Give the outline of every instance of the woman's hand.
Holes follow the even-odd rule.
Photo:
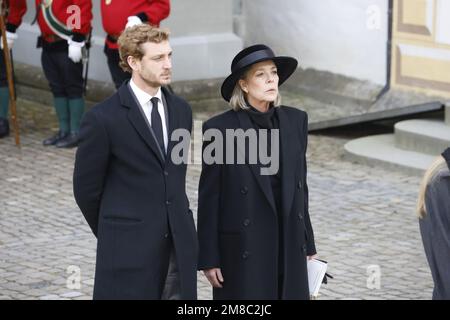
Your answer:
[[[307,256],[307,259],[310,260],[317,259],[318,257],[318,256],[316,253],[315,255],[309,256]]]
[[[213,287],[218,288],[222,288],[222,284],[224,281],[220,268],[215,268],[211,269],[208,269],[203,271],[208,280]]]

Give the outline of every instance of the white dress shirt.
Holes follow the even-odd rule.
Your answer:
[[[161,118],[162,123],[163,135],[165,151],[167,152],[168,140],[168,132],[166,120],[166,116],[164,108],[162,101],[162,92],[160,87],[155,96],[152,96],[139,88],[131,79],[129,83],[131,88],[139,103],[151,127],[152,123],[151,122],[151,114],[153,107],[151,100],[153,97],[158,98],[158,111]]]

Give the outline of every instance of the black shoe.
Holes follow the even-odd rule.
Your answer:
[[[79,137],[78,133],[71,133],[65,138],[57,142],[56,145],[57,148],[72,148],[78,146],[79,141]]]
[[[58,133],[51,137],[50,137],[43,141],[43,145],[46,146],[54,145],[60,141],[61,140],[66,138],[66,137],[70,134],[59,131]]]
[[[10,132],[9,124],[8,119],[0,117],[0,138],[3,138],[8,136]]]

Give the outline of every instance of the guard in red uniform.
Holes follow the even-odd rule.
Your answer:
[[[85,107],[83,95],[83,66],[82,59],[87,37],[91,31],[92,9],[92,0],[35,0],[38,12],[37,19],[41,32],[38,42],[38,47],[42,47],[42,66],[54,97],[54,104],[59,124],[59,132],[44,141],[45,146],[54,145],[59,148],[70,148],[78,145],[78,134],[81,120]]]
[[[117,42],[118,38],[124,29],[138,24],[145,23],[158,27],[161,21],[170,15],[170,0],[164,0],[101,0],[101,9],[102,21],[104,29],[107,34],[106,42],[104,51],[107,57],[108,64],[112,78],[116,87],[119,88],[123,82],[131,77],[131,74],[123,71],[119,66],[120,59]]]
[[[16,33],[17,28],[19,27],[25,14],[27,9],[26,0],[7,0],[2,2],[6,6],[7,10],[5,10],[8,14],[6,18],[6,36],[9,50],[13,47],[13,43],[18,37]],[[0,36],[0,87],[0,139],[9,135],[9,124],[8,120],[9,100],[9,91],[7,81],[6,69],[3,51],[3,42]]]

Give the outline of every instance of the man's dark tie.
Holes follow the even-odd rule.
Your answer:
[[[160,115],[158,111],[158,103],[159,99],[157,97],[153,97],[151,100],[153,107],[151,113],[151,124],[152,128],[162,152],[165,154],[165,150],[163,134],[163,130],[162,123]]]

